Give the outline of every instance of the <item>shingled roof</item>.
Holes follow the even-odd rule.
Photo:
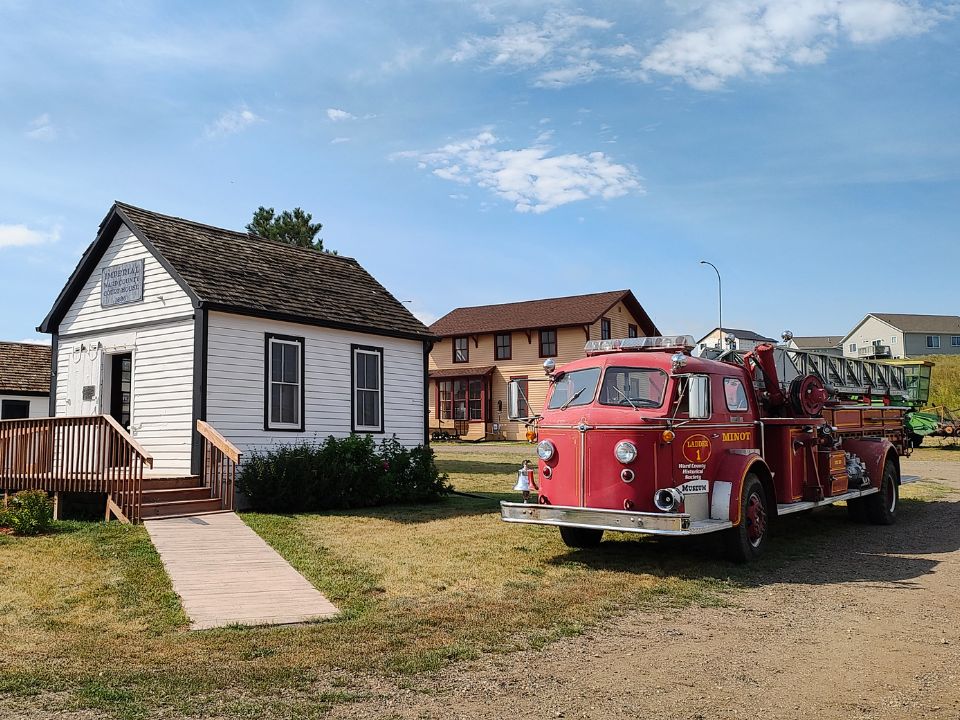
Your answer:
[[[798,349],[832,348],[840,345],[843,339],[843,336],[793,336],[792,341]]]
[[[869,313],[874,317],[883,321],[904,332],[915,332],[920,333],[929,332],[960,333],[960,316],[952,315],[893,314],[887,313]]]
[[[354,259],[270,240],[245,232],[238,232],[153,212],[117,201],[101,225],[97,241],[89,248],[40,329],[46,332],[54,331],[86,277],[101,255],[121,222],[125,223],[183,287],[198,307],[273,318],[287,321],[371,332],[377,334],[428,339],[432,336],[427,328]]]
[[[597,321],[618,302],[622,301],[636,318],[642,335],[658,335],[659,331],[630,290],[618,290],[606,292],[491,305],[456,308],[432,324],[429,329],[437,336],[445,337],[530,329],[588,325]]]
[[[48,395],[50,391],[51,373],[51,346],[43,345],[0,341],[0,394]]]

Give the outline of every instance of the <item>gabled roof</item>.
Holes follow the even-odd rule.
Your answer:
[[[621,300],[637,320],[639,334],[644,335],[658,335],[659,331],[630,290],[618,290],[605,292],[491,305],[456,308],[432,324],[429,329],[436,335],[444,337],[531,329],[589,325],[596,322]]]
[[[49,394],[52,368],[51,359],[51,346],[43,345],[0,341],[0,394]]]
[[[98,237],[88,249],[39,330],[53,332],[123,222],[173,276],[198,307],[283,320],[291,322],[341,328],[384,335],[429,339],[430,331],[353,258],[321,252],[259,237],[253,234],[222,229],[116,202],[100,227]]]
[[[771,338],[759,334],[751,330],[737,329],[726,327],[722,330],[728,334],[732,335],[739,339],[760,342],[769,342],[776,343],[777,341]],[[702,342],[708,337],[720,329],[715,327],[697,342]]]
[[[792,341],[798,349],[827,348],[831,348],[839,346],[843,340],[843,336],[793,336]]]
[[[892,314],[888,313],[869,313],[874,317],[904,332],[939,332],[960,334],[960,316],[954,315]]]

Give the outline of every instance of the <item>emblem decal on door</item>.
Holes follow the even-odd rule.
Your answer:
[[[711,454],[711,441],[704,435],[698,433],[687,438],[682,445],[682,452],[687,461],[691,463],[705,463],[709,458]]]

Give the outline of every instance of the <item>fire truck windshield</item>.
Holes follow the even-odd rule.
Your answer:
[[[600,392],[599,401],[603,405],[631,406],[635,408],[646,407],[659,407],[663,404],[664,394],[668,378],[667,373],[658,369],[629,367],[607,367]]]
[[[548,406],[549,409],[564,409],[571,406],[576,406],[589,404],[593,401],[600,375],[600,368],[587,368],[566,373],[555,382]]]

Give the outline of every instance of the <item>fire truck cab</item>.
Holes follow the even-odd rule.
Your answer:
[[[758,556],[766,546],[771,521],[785,514],[845,500],[853,519],[887,525],[895,520],[901,478],[899,456],[909,451],[904,443],[903,408],[889,403],[896,398],[897,378],[868,372],[872,385],[838,383],[830,367],[772,345],[762,345],[747,353],[729,351],[714,359],[691,356],[691,336],[591,341],[586,345],[587,357],[558,367],[548,360],[545,364],[549,388],[541,415],[526,419],[536,427],[539,480],[537,504],[501,502],[503,521],[558,526],[564,542],[573,547],[596,546],[606,529],[673,537],[722,532],[730,558],[743,562]],[[509,406],[518,407],[519,386],[511,385]]]

